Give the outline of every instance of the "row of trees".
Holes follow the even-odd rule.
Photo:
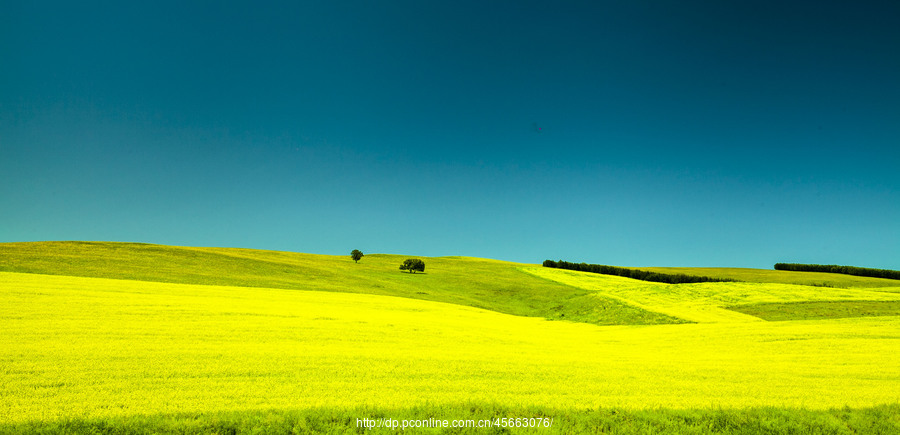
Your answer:
[[[425,268],[424,262],[420,259],[415,259],[411,258],[406,260],[400,265],[399,269],[408,271],[410,273],[420,272],[424,272]],[[361,251],[354,249],[350,255],[353,260],[357,263],[364,255]]]
[[[713,282],[730,282],[735,280],[681,274],[667,274],[627,268],[603,265],[580,263],[572,263],[561,260],[557,261],[545,260],[542,266],[547,267],[618,276],[647,281],[673,284],[688,283]]]
[[[894,270],[865,268],[850,266],[828,265],[806,264],[782,263],[775,263],[774,270],[799,271],[816,272],[837,273],[858,276],[882,278],[900,280],[900,271]]]

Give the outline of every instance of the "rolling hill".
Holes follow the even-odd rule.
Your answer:
[[[0,432],[34,431],[143,433],[156,432],[274,432],[358,432],[353,419],[367,417],[421,418],[544,417],[556,419],[554,432],[579,432],[580,425],[614,421],[635,433],[697,427],[697,434],[717,423],[736,434],[744,426],[786,428],[798,420],[804,433],[811,427],[866,430],[900,428],[900,362],[894,357],[900,337],[899,293],[892,287],[831,288],[773,282],[704,283],[668,285],[491,260],[461,257],[425,258],[426,274],[405,274],[397,269],[405,256],[368,254],[357,264],[347,257],[233,249],[88,242],[0,243],[0,409]],[[810,317],[810,303],[847,307],[880,303],[874,314],[817,307],[820,313]],[[763,320],[772,312],[782,315],[778,321]]]

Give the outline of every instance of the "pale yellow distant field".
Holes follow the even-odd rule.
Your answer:
[[[0,272],[0,421],[17,421],[178,412],[355,406],[402,407],[426,404],[491,403],[550,406],[575,409],[603,406],[634,408],[779,406],[819,408],[900,402],[900,316],[789,322],[730,322],[645,326],[601,326],[514,316],[457,305],[376,295],[176,284]],[[728,300],[762,299],[790,300],[792,287],[752,296],[760,288],[737,286],[723,296],[700,285],[691,297],[667,297],[658,291],[640,299],[628,284],[603,286],[604,292],[651,307],[704,316],[709,307]],[[685,300],[707,301],[695,305],[679,305]],[[540,275],[577,284],[572,279]]]
[[[739,304],[812,301],[900,301],[900,293],[892,292],[890,288],[834,288],[775,283],[721,282],[677,284],[653,283],[615,276],[539,267],[521,267],[521,271],[553,281],[596,292],[598,296],[610,297],[635,306],[698,323],[747,322],[763,322],[762,319],[723,308]]]

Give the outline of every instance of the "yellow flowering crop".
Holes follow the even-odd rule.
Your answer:
[[[277,289],[179,284],[0,272],[0,420],[9,422],[181,412],[359,406],[402,407],[425,404],[494,403],[509,405],[541,405],[574,409],[604,406],[632,408],[781,406],[819,408],[900,402],[900,359],[896,358],[900,334],[900,316],[804,321],[719,321],[706,315],[727,301],[791,300],[802,297],[803,288],[728,283],[723,293],[706,284],[690,287],[690,297],[667,295],[660,286],[614,280],[607,285],[581,281],[560,270],[561,276],[548,276],[535,267],[530,273],[583,286],[663,312],[693,316],[701,323],[641,326],[600,326],[509,315],[460,305],[379,295]],[[851,297],[896,297],[890,293],[852,293]],[[652,290],[640,297],[640,287]]]

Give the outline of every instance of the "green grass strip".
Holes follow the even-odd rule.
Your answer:
[[[14,424],[0,424],[0,434],[106,434],[127,435],[178,434],[381,434],[411,433],[496,434],[502,433],[523,434],[697,434],[807,434],[811,435],[872,434],[900,434],[900,405],[896,404],[871,407],[816,410],[786,408],[625,410],[604,408],[592,410],[563,410],[535,407],[511,407],[476,404],[462,405],[429,405],[408,409],[360,408],[354,409],[258,410],[172,415],[145,415],[100,419],[70,419],[48,422],[38,421]],[[498,426],[484,428],[420,428],[416,429],[364,428],[365,420],[400,426],[405,421],[419,420],[434,421],[487,420]],[[539,421],[551,426],[517,427],[516,418],[521,423]]]
[[[777,303],[764,303],[732,306],[727,308],[731,310],[761,318],[768,321],[805,320],[881,316],[900,316],[900,301],[813,301],[809,302]]]

